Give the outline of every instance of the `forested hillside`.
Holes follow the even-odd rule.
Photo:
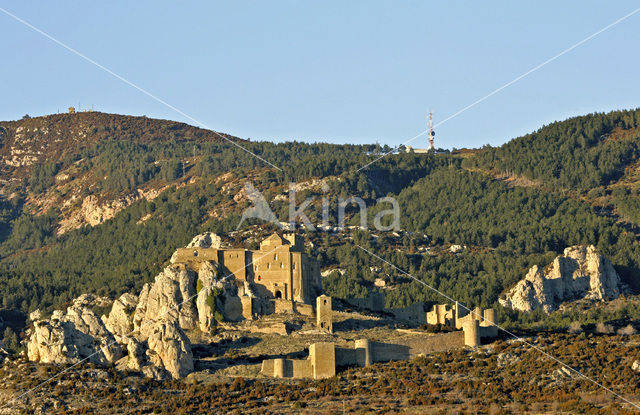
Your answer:
[[[600,186],[609,184],[623,175],[625,168],[637,160],[640,155],[640,110],[591,114],[553,123],[525,136],[514,139],[500,147],[487,149],[476,156],[465,160],[465,167],[476,167],[521,175],[541,181],[549,186],[585,191]]]
[[[389,149],[374,144],[363,146],[289,142],[276,144],[227,137],[282,169],[277,170],[211,132],[168,121],[96,113],[66,114],[0,123],[2,166],[0,213],[0,293],[3,308],[26,310],[50,309],[86,291],[112,296],[139,288],[162,268],[174,250],[202,231],[230,232],[236,229],[242,210],[250,205],[242,189],[247,180],[264,193],[281,220],[287,220],[288,207],[282,197],[287,195],[289,182],[308,183],[324,179],[330,189],[305,188],[298,193],[298,204],[308,196],[317,197],[307,212],[312,218],[321,213],[320,197],[328,198],[334,219],[338,197],[360,196],[373,206],[377,198],[388,195],[398,198],[401,208],[402,241],[391,243],[386,234],[357,232],[353,235],[313,233],[306,235],[315,243],[310,253],[321,260],[323,268],[343,267],[346,274],[334,273],[324,279],[326,290],[335,297],[362,296],[374,288],[375,277],[387,275],[394,289],[386,291],[389,306],[404,306],[419,300],[435,302],[442,298],[358,249],[363,245],[442,291],[471,305],[494,306],[499,294],[523,276],[531,264],[545,265],[568,245],[594,244],[611,259],[616,269],[629,284],[640,289],[640,247],[638,238],[621,219],[639,219],[635,166],[638,156],[639,110],[587,115],[555,123],[497,148],[485,148],[470,154],[391,154],[359,172],[359,168]],[[506,174],[527,177],[540,185],[521,187],[501,179]],[[452,243],[470,246],[457,256],[446,249]],[[18,142],[35,143],[26,154],[15,151]],[[358,223],[357,209],[351,205],[347,215],[352,223]],[[432,251],[416,250],[417,243],[427,243]],[[92,222],[88,206],[102,215]],[[371,220],[382,205],[368,213]],[[426,233],[426,242],[415,239]]]

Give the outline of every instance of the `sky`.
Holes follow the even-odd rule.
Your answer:
[[[176,120],[254,140],[347,143],[381,143],[396,147],[426,130],[429,109],[438,123],[639,7],[635,1],[547,1],[525,2],[501,1],[334,1],[317,2],[283,1],[184,2],[157,1],[68,2],[0,1],[0,7],[22,19],[175,108],[168,107],[0,11],[0,120],[10,120],[65,111],[70,106],[107,112]],[[443,148],[479,147],[486,144],[498,145],[554,121],[581,114],[640,107],[639,55],[640,12],[625,20],[449,120],[436,128],[436,146]],[[416,148],[426,148],[426,135],[407,143]]]

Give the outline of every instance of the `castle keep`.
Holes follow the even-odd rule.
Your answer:
[[[251,250],[231,248],[227,249],[214,246],[205,248],[201,247],[183,248],[178,249],[172,261],[182,263],[191,264],[194,269],[198,269],[201,262],[210,261],[219,264],[225,274],[233,274],[238,282],[249,283],[239,286],[241,294],[265,298],[310,304],[314,303],[316,296],[322,292],[322,285],[319,266],[316,261],[308,256],[304,251],[304,243],[300,236],[293,234],[285,234],[283,238],[277,234],[273,234],[261,242],[258,250]],[[246,287],[250,287],[253,292],[249,293]]]

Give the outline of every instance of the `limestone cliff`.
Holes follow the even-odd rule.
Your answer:
[[[536,265],[532,267],[523,279],[507,292],[505,297],[499,299],[500,305],[522,311],[531,311],[539,308],[548,313],[557,309],[561,303],[581,299],[605,300],[617,298],[626,288],[609,260],[598,253],[594,246],[573,246],[565,249],[563,255],[557,257],[548,268],[548,272]]]

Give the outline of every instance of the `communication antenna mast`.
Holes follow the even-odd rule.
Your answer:
[[[429,112],[428,125],[428,134],[429,150],[434,150],[435,148],[434,142],[435,132],[433,128],[432,113],[433,112]]]

